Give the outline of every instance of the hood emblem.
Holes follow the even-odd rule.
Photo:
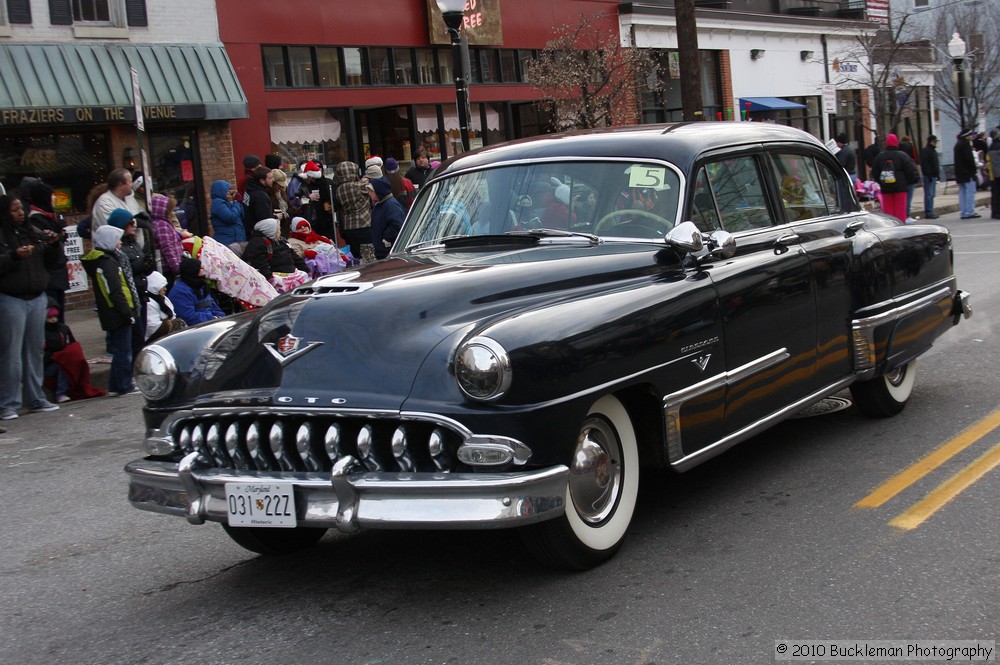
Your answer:
[[[302,345],[303,339],[292,335],[287,335],[278,340],[276,344],[268,342],[263,345],[267,350],[278,362],[283,367],[295,359],[323,344],[323,342],[306,342],[304,346]]]
[[[691,360],[701,371],[705,371],[706,368],[711,358],[711,354],[706,354]]]

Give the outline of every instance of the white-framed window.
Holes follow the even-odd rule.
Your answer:
[[[914,0],[914,9],[924,9],[929,7],[929,0]]]
[[[111,23],[109,4],[109,0],[72,0],[72,7],[74,23],[82,22],[108,24]]]
[[[72,22],[75,37],[94,38],[127,38],[129,34],[126,7],[126,0],[71,0]]]

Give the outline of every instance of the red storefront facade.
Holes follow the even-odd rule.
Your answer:
[[[362,162],[371,154],[396,157],[404,168],[417,145],[427,148],[433,160],[446,158],[460,147],[451,52],[434,0],[383,0],[377,4],[319,3],[285,4],[239,0],[217,0],[220,35],[248,101],[249,118],[231,122],[235,170],[239,170],[243,155],[279,152],[290,164],[316,157],[330,167],[344,159]],[[533,0],[468,0],[466,9],[472,76],[470,88],[472,147],[545,132],[546,118],[539,118],[532,102],[540,94],[524,81],[523,63],[550,40],[557,26],[579,22],[580,15],[599,14],[608,29],[618,33],[618,3],[612,0],[555,0],[541,4]]]

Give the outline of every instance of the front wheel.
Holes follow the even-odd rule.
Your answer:
[[[612,396],[604,396],[593,405],[581,426],[570,466],[569,479],[565,495],[566,510],[562,517],[521,529],[522,540],[533,556],[546,565],[575,570],[587,570],[609,559],[621,546],[635,509],[639,480],[638,448],[632,422],[620,401]]]
[[[327,529],[310,527],[282,528],[247,527],[233,527],[223,523],[223,528],[232,540],[247,550],[260,554],[276,556],[294,553],[314,545],[325,535]]]
[[[916,369],[916,359],[887,372],[869,381],[857,382],[850,386],[850,391],[855,402],[862,412],[871,417],[891,417],[901,412],[910,398],[915,381]]]

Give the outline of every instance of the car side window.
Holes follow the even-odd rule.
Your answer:
[[[703,232],[711,232],[721,228],[721,223],[715,205],[715,201],[705,168],[699,170],[695,181],[691,221]]]
[[[788,221],[800,221],[830,214],[831,208],[836,209],[836,181],[831,173],[812,157],[798,154],[772,154],[772,162],[782,201]],[[820,177],[820,171],[826,169],[826,177]]]
[[[698,208],[698,195],[703,191],[710,192],[716,202],[718,217],[721,221],[721,228],[731,232],[768,227],[774,223],[768,207],[756,159],[751,156],[740,156],[707,163],[699,173],[699,180],[703,173],[708,185],[697,189],[695,196],[695,208]]]

